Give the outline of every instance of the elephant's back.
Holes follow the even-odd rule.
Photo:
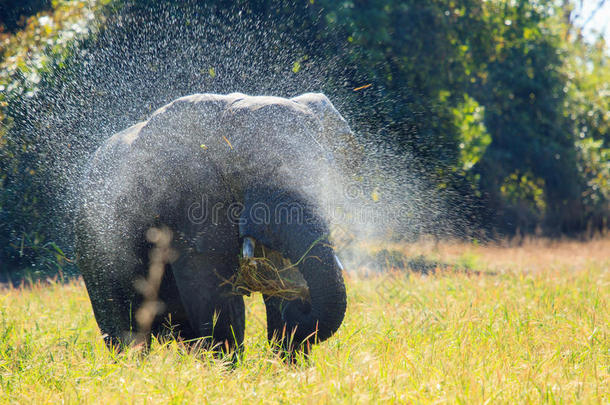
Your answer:
[[[310,189],[312,195],[322,195],[316,189],[331,169],[329,156],[332,152],[324,140],[333,136],[327,130],[337,131],[338,125],[347,125],[324,95],[312,95],[291,99],[272,97],[252,97],[237,92],[228,95],[198,94],[180,98],[160,108],[148,119],[110,137],[95,153],[82,186],[82,211],[85,218],[98,233],[116,232],[116,222],[126,218],[140,221],[158,214],[161,208],[170,211],[185,204],[184,199],[192,199],[204,194],[233,198],[251,182],[272,182],[279,187],[303,190]],[[331,120],[334,111],[338,116]]]

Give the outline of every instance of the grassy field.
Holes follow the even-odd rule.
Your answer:
[[[189,354],[175,342],[155,343],[149,356],[141,356],[134,350],[113,357],[103,346],[82,281],[0,290],[0,403],[132,403],[372,403],[380,401],[403,403],[490,403],[547,402],[610,403],[610,315],[608,307],[610,296],[610,239],[584,243],[570,242],[526,241],[522,247],[485,247],[472,245],[423,243],[391,246],[392,251],[409,256],[422,254],[431,260],[456,264],[428,276],[395,269],[379,275],[346,275],[349,301],[346,319],[337,335],[314,349],[310,360],[291,367],[278,360],[266,345],[264,308],[260,295],[247,298],[248,318],[245,359],[233,369],[207,353]],[[457,271],[466,267],[480,272]]]

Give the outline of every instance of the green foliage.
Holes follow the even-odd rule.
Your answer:
[[[505,233],[541,229],[550,234],[606,231],[610,221],[610,66],[607,46],[602,40],[587,46],[569,20],[569,13],[554,0],[508,1],[502,0],[360,1],[243,1],[213,0],[202,6],[193,0],[173,4],[159,0],[54,0],[49,10],[35,13],[44,2],[28,1],[34,6],[14,33],[0,33],[0,256],[0,263],[15,262],[21,267],[39,259],[44,246],[56,239],[47,226],[55,217],[40,187],[59,176],[53,169],[53,159],[38,159],[44,141],[25,129],[24,122],[38,119],[23,113],[42,90],[38,103],[51,106],[50,115],[63,113],[74,105],[58,105],[49,89],[83,85],[71,75],[83,62],[77,51],[99,46],[96,30],[118,33],[116,46],[142,53],[130,44],[130,38],[159,19],[153,13],[173,13],[172,18],[185,20],[186,26],[195,22],[185,16],[197,8],[198,19],[231,19],[226,15],[236,15],[268,22],[276,38],[285,38],[263,52],[280,52],[282,44],[290,38],[291,58],[272,68],[293,79],[292,85],[300,84],[319,67],[328,77],[324,88],[311,88],[332,93],[345,106],[351,125],[363,135],[373,133],[386,139],[396,152],[414,156],[413,170],[426,174],[425,180],[466,202],[453,208],[457,213],[471,204],[483,208],[474,212],[490,231]],[[201,60],[201,87],[213,92],[233,91],[238,83],[241,91],[260,91],[253,83],[265,82],[263,69],[258,64],[244,65],[233,60],[207,59],[207,54],[195,54],[190,61]],[[143,107],[115,120],[117,129],[145,116],[155,107],[193,89],[179,87],[189,82],[181,79],[155,93],[131,88],[111,99],[109,92],[88,82],[93,96],[83,115],[105,103],[112,104],[129,103]],[[48,130],[62,134],[61,143],[88,142],[72,129],[80,124],[67,120]],[[150,77],[160,78],[159,66],[125,66],[136,76],[146,69]],[[139,26],[121,26],[120,16],[129,13],[140,17]],[[231,70],[241,68],[246,81],[223,82]],[[119,55],[113,55],[111,64],[120,64]],[[281,91],[298,92],[298,88],[289,87]],[[103,114],[94,119],[109,121]],[[42,117],[35,125],[46,125]],[[231,58],[233,47],[225,53]]]
[[[579,170],[585,178],[587,189],[583,197],[590,202],[587,206],[596,206],[606,204],[610,198],[610,148],[605,147],[602,139],[596,140],[590,136],[576,142],[579,154]]]
[[[42,77],[48,70],[51,59],[63,55],[74,41],[87,34],[94,23],[94,19],[100,17],[94,13],[107,1],[97,0],[89,0],[63,1],[55,0],[51,11],[38,13],[28,18],[25,28],[6,38],[0,45],[0,101],[5,101],[6,97],[24,94],[29,95],[33,94]],[[14,80],[22,76],[24,80]]]
[[[484,121],[485,111],[484,107],[480,106],[473,98],[466,94],[463,103],[453,109],[455,124],[459,128],[460,150],[460,157],[461,169],[465,171],[470,171],[480,159],[491,142],[491,138],[485,127]]]
[[[518,227],[526,227],[532,223],[536,223],[536,219],[544,215],[546,208],[546,202],[544,197],[545,191],[545,186],[544,179],[535,176],[529,171],[524,174],[517,172],[511,174],[505,178],[500,187],[500,192],[503,199],[506,203],[517,209],[517,216],[515,225]]]
[[[606,45],[602,39],[590,46],[575,39],[566,44],[568,55],[565,68],[568,79],[564,91],[569,95],[564,107],[564,115],[572,121],[572,129],[576,147],[578,174],[582,183],[581,194],[583,215],[586,219],[588,227],[599,227],[600,223],[608,223],[608,213],[610,209],[610,59]]]
[[[49,233],[49,217],[53,215],[45,200],[45,193],[41,192],[40,182],[44,180],[45,167],[40,165],[40,158],[33,150],[39,141],[30,131],[26,132],[29,137],[11,136],[19,110],[24,108],[28,101],[36,95],[45,78],[53,74],[72,53],[74,44],[89,33],[90,29],[95,27],[94,22],[102,17],[100,10],[108,0],[54,0],[51,5],[51,10],[37,13],[25,19],[25,27],[10,36],[6,36],[0,44],[0,263],[0,270],[13,267],[19,268],[28,265],[37,266],[37,272],[60,272],[69,261],[62,252],[59,257],[55,248],[60,249],[53,240],[57,237]]]
[[[0,39],[2,31],[13,32],[19,28],[22,28],[25,23],[24,21],[27,16],[35,14],[39,11],[51,8],[51,0],[3,0],[0,6]]]
[[[363,83],[372,83],[383,92],[382,100],[375,103],[376,111],[370,111],[371,125],[385,128],[394,141],[417,156],[437,177],[438,187],[457,187],[466,178],[475,196],[484,196],[489,217],[482,220],[498,230],[510,233],[516,230],[532,231],[540,225],[549,233],[579,232],[588,226],[599,230],[605,226],[610,210],[604,192],[603,147],[597,142],[586,148],[579,143],[576,128],[586,127],[583,133],[598,132],[594,139],[602,139],[607,132],[608,112],[608,57],[603,44],[587,50],[580,39],[571,39],[567,33],[575,30],[565,18],[566,13],[553,1],[452,1],[436,0],[427,2],[408,1],[394,2],[316,2],[325,12],[325,20],[331,31],[343,33],[348,48],[347,63],[356,66]],[[578,67],[571,61],[577,55],[582,62]]]
[[[324,1],[315,3],[324,14],[328,32],[343,36],[347,49],[345,64],[358,67],[355,73],[354,88],[372,82],[372,87],[362,92],[381,92],[379,99],[366,100],[375,106],[363,105],[373,126],[384,129],[400,147],[414,153],[424,165],[444,173],[458,161],[458,130],[453,120],[452,108],[460,102],[463,94],[463,66],[459,63],[461,42],[459,21],[453,14],[445,15],[450,2],[442,0],[423,2],[412,0],[396,2],[375,1],[369,2],[342,2]],[[450,91],[444,100],[437,99],[440,91]]]
[[[558,33],[552,30],[558,28],[553,16],[554,7],[552,2],[520,2],[515,8],[501,2],[490,2],[487,9],[488,40],[483,45],[486,56],[483,61],[484,71],[474,83],[472,90],[476,99],[485,106],[485,125],[493,140],[476,168],[481,177],[481,187],[489,194],[494,211],[505,211],[500,220],[518,228],[532,229],[543,220],[548,219],[550,229],[562,226],[567,213],[562,207],[578,205],[578,179],[574,174],[576,170],[575,153],[569,120],[564,119],[563,112],[565,78],[562,73],[563,64]],[[544,205],[536,195],[541,188],[545,191]],[[548,206],[548,211],[539,210],[542,205]]]

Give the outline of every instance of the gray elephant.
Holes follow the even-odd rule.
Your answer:
[[[307,285],[308,297],[293,299],[264,295],[269,340],[277,339],[283,348],[293,351],[327,339],[341,326],[346,308],[346,294],[340,263],[329,240],[329,224],[324,209],[325,197],[333,192],[333,177],[341,163],[341,148],[351,135],[349,126],[323,94],[305,94],[296,98],[256,97],[236,93],[227,95],[199,94],[178,99],[155,112],[147,121],[139,123],[109,138],[97,151],[91,161],[81,186],[81,202],[76,221],[76,243],[77,259],[90,297],[97,322],[108,345],[119,346],[133,342],[139,332],[135,317],[146,299],[136,283],[148,276],[153,246],[146,238],[147,230],[164,227],[171,231],[170,247],[171,251],[158,284],[158,308],[148,332],[158,336],[168,334],[188,340],[198,338],[226,349],[240,348],[244,337],[245,314],[243,297],[228,282],[238,272],[240,257],[251,257],[259,246],[277,252],[295,264]]]

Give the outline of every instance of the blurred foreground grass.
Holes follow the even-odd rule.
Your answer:
[[[296,366],[284,365],[268,348],[265,337],[265,314],[260,294],[247,299],[247,322],[245,359],[233,369],[206,353],[188,354],[176,342],[155,343],[149,356],[139,356],[135,350],[114,357],[106,351],[97,329],[84,285],[81,281],[0,290],[0,403],[132,403],[249,403],[253,402],[318,403],[430,402],[467,403],[562,402],[607,403],[610,399],[610,315],[607,307],[610,296],[610,240],[554,243],[532,240],[519,247],[488,247],[460,244],[434,244],[396,245],[391,248],[409,257],[416,254],[481,271],[477,273],[454,271],[450,265],[428,276],[399,270],[367,276],[352,274],[346,277],[349,302],[345,321],[337,335],[314,349],[311,359]]]

